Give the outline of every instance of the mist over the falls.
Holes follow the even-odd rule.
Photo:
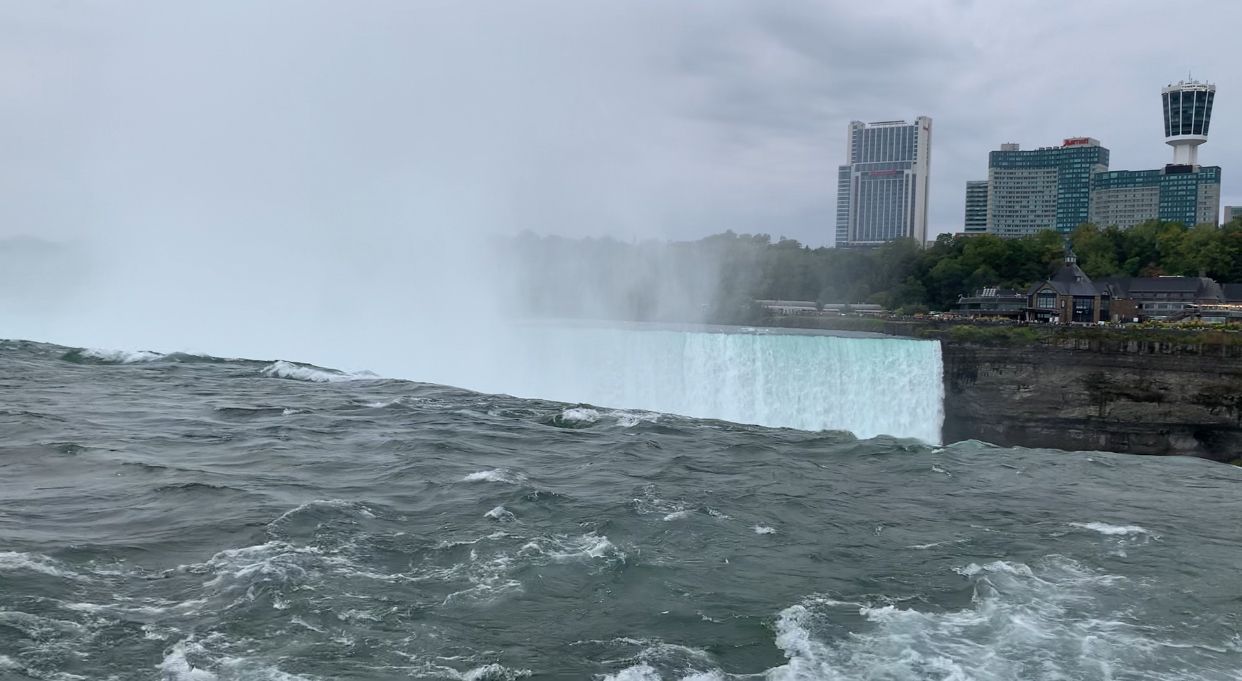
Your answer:
[[[692,150],[717,132],[689,121],[678,78],[656,77],[656,68],[678,57],[672,36],[692,29],[684,13],[652,4],[636,14],[619,5],[594,7],[378,3],[364,11],[330,3],[277,3],[247,8],[243,15],[215,6],[89,6],[76,12],[48,5],[19,17],[12,46],[26,58],[12,68],[24,90],[6,94],[12,154],[25,163],[21,185],[3,210],[0,263],[21,263],[0,273],[0,335],[83,345],[297,359],[422,377],[418,370],[468,364],[504,344],[508,321],[533,309],[517,278],[516,254],[504,252],[498,237],[530,232],[653,240],[755,218],[771,201],[748,207],[746,184]],[[577,310],[610,310],[640,281],[646,286],[660,271],[644,268],[598,273],[559,292]],[[713,275],[682,272],[661,289],[661,306],[694,310],[702,291],[682,291],[681,280],[710,281]],[[639,46],[627,38],[655,15],[668,25]]]
[[[694,366],[694,353],[630,354],[627,363],[601,360],[596,338],[577,331],[532,343],[531,319],[696,322],[721,319],[721,305],[735,305],[744,292],[720,290],[722,268],[748,268],[702,238],[705,233],[796,230],[827,218],[828,199],[807,189],[829,180],[830,169],[788,135],[738,135],[746,124],[709,115],[704,108],[725,95],[703,56],[717,51],[704,29],[741,30],[755,10],[729,2],[713,20],[663,3],[534,6],[382,3],[360,10],[330,3],[275,3],[235,12],[217,6],[93,5],[76,12],[50,5],[24,13],[11,43],[25,58],[15,62],[4,136],[24,170],[0,226],[0,335],[72,346],[289,360],[482,390],[574,401],[618,399],[618,407],[659,408],[781,426],[848,427],[852,424],[740,406],[756,387],[734,381],[732,407],[700,409],[687,396],[714,390],[671,375],[637,393],[600,391],[599,386],[622,377],[652,376],[650,366]],[[923,426],[874,431],[925,436]],[[734,378],[771,370],[741,365]],[[635,339],[625,334],[603,344],[620,348]],[[664,399],[675,384],[683,397]]]

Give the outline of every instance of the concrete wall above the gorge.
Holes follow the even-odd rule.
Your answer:
[[[957,340],[947,333],[942,338],[945,377],[945,418],[943,434],[945,442],[976,439],[1007,446],[1045,447],[1072,450],[1099,450],[1162,455],[1189,455],[1231,462],[1242,459],[1242,344],[1197,342],[1177,336],[1166,340],[1120,336],[1086,337],[1048,335],[1035,342]]]

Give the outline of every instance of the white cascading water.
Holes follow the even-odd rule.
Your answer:
[[[880,337],[848,337],[818,334],[729,332],[638,329],[630,327],[530,326],[515,334],[515,352],[487,369],[487,376],[470,382],[448,381],[467,387],[519,396],[661,412],[768,426],[813,430],[846,430],[863,439],[886,434],[939,444],[943,419],[943,367],[939,342]]]

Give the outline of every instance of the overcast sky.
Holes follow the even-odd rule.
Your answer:
[[[92,2],[0,1],[0,237],[27,234],[65,240],[126,234],[239,238],[257,231],[284,240],[414,224],[428,236],[457,230],[693,238],[728,229],[786,235],[817,246],[832,241],[836,167],[842,160],[847,122],[933,117],[931,233],[960,230],[965,180],[986,177],[987,151],[1008,140],[1033,148],[1083,134],[1096,137],[1112,150],[1113,169],[1153,168],[1172,158],[1161,137],[1159,89],[1191,73],[1219,86],[1212,133],[1200,161],[1223,166],[1223,204],[1242,204],[1242,71],[1237,50],[1242,4],[1220,0],[1055,1],[1047,0],[754,1],[476,2]]]

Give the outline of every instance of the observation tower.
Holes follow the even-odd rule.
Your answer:
[[[1173,165],[1198,166],[1197,147],[1207,141],[1216,86],[1191,79],[1166,86],[1162,91],[1166,143],[1173,147],[1174,153]]]

